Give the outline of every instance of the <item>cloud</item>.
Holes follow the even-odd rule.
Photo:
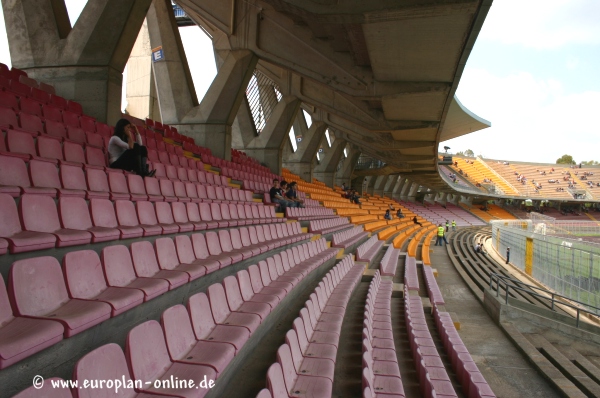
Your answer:
[[[483,26],[479,38],[483,40],[495,41],[505,44],[518,44],[528,48],[544,49],[561,47],[570,44],[600,44],[600,25],[597,21],[600,14],[600,2],[595,0],[502,0],[494,2]]]
[[[588,91],[566,94],[562,82],[552,79],[540,79],[530,73],[524,72],[513,73],[505,76],[497,76],[484,69],[466,68],[457,95],[463,104],[471,111],[492,122],[492,127],[479,132],[474,133],[443,143],[455,151],[472,149],[477,155],[481,154],[488,158],[552,163],[566,152],[578,160],[600,159],[597,149],[600,144],[600,129],[593,118],[600,106],[600,91]]]

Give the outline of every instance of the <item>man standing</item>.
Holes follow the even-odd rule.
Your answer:
[[[452,222],[452,231],[455,232],[456,230],[456,222],[454,219]]]
[[[506,254],[506,264],[509,264],[510,254],[510,249],[511,248],[507,247]]]
[[[270,193],[270,198],[272,203],[276,203],[279,207],[281,212],[285,212],[285,207],[290,207],[291,203],[284,199],[283,193],[279,185],[279,180],[274,178],[273,182],[273,186],[270,190],[269,195]]]
[[[438,226],[437,232],[437,236],[435,246],[442,246],[442,240],[444,237],[444,228],[441,223]]]
[[[445,227],[445,231],[446,233],[449,232],[449,222],[450,221],[446,220]]]

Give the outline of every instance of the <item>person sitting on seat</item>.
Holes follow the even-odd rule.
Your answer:
[[[416,224],[417,224],[422,227],[422,225],[418,220],[416,215],[413,219],[413,223]]]
[[[138,175],[143,177],[148,176],[153,177],[156,171],[149,172],[147,162],[148,153],[146,147],[142,145],[142,140],[136,126],[126,119],[120,119],[116,124],[113,136],[110,138],[107,149],[109,154],[109,168],[118,169],[129,171],[133,171]]]
[[[399,218],[400,219],[405,217],[404,214],[403,214],[401,209],[398,209],[396,214],[397,218]]]
[[[391,213],[390,215],[390,210],[388,210],[390,209],[386,210],[384,217],[384,219],[388,220],[392,220]]]
[[[303,200],[297,198],[297,183],[295,182],[291,182],[288,187],[290,187],[289,188],[285,195],[287,200],[293,203],[293,207],[299,207],[303,208],[304,207]]]
[[[272,203],[276,203],[279,207],[281,212],[285,212],[285,207],[291,207],[291,203],[284,198],[283,193],[280,187],[279,179],[273,179],[273,186],[270,190],[269,194]]]
[[[389,205],[389,209],[390,211],[394,211],[395,209],[393,205],[393,204],[390,203]]]

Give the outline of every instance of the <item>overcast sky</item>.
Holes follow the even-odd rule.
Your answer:
[[[489,158],[551,163],[564,154],[571,154],[576,161],[587,160],[600,160],[600,127],[595,115],[600,113],[600,9],[600,0],[496,0],[487,17],[467,64],[457,91],[458,99],[471,111],[492,123],[493,127],[442,143],[452,148],[451,152],[472,149],[476,154]],[[202,98],[216,73],[210,40],[196,26],[180,29],[198,97]],[[3,18],[0,18],[0,62],[10,65]],[[85,0],[66,0],[70,18],[74,24],[85,4]]]

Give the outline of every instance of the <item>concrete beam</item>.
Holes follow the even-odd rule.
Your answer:
[[[360,156],[360,152],[357,147],[349,144],[347,152],[348,156],[344,160],[342,164],[342,168],[336,173],[335,184],[341,186],[343,182],[348,186],[350,186],[353,172],[358,160]],[[356,187],[357,190],[360,187]]]
[[[11,58],[12,65],[27,71],[30,77],[54,85],[57,94],[80,103],[85,113],[105,122],[112,124],[121,116],[122,73],[152,0],[89,0],[75,24],[72,28],[63,0],[46,1],[26,0],[2,1]]]
[[[401,190],[400,195],[400,200],[404,201],[408,201],[408,194],[410,189],[413,184],[413,181],[406,178],[405,183]]]
[[[241,103],[236,117],[232,126],[232,148],[243,150],[247,144],[251,142],[257,135],[256,129],[252,114],[246,97],[244,97]]]
[[[311,127],[307,129],[305,118],[299,111],[294,124],[294,130],[298,135],[302,134],[302,141],[297,143],[297,148],[296,152],[292,152],[290,143],[286,141],[284,148],[283,166],[287,168],[294,173],[300,176],[307,181],[312,181],[313,175],[313,170],[315,163],[318,150],[324,138],[327,125],[320,121],[313,121]]]
[[[382,176],[377,176],[373,185],[373,193],[382,196],[383,194],[384,188],[387,182],[389,176],[385,175],[380,175]]]
[[[408,192],[408,201],[414,202],[416,198],[420,184],[415,182],[413,182]]]
[[[285,95],[276,105],[265,127],[261,133],[245,146],[244,150],[248,155],[257,159],[271,169],[273,173],[281,175],[283,147],[286,141],[290,129],[300,108],[301,103],[296,97]]]
[[[335,139],[331,147],[325,146],[323,153],[323,157],[319,164],[315,166],[314,177],[326,183],[329,187],[333,187],[335,183],[335,176],[340,159],[342,158],[344,149],[346,148],[347,142],[342,139]]]

